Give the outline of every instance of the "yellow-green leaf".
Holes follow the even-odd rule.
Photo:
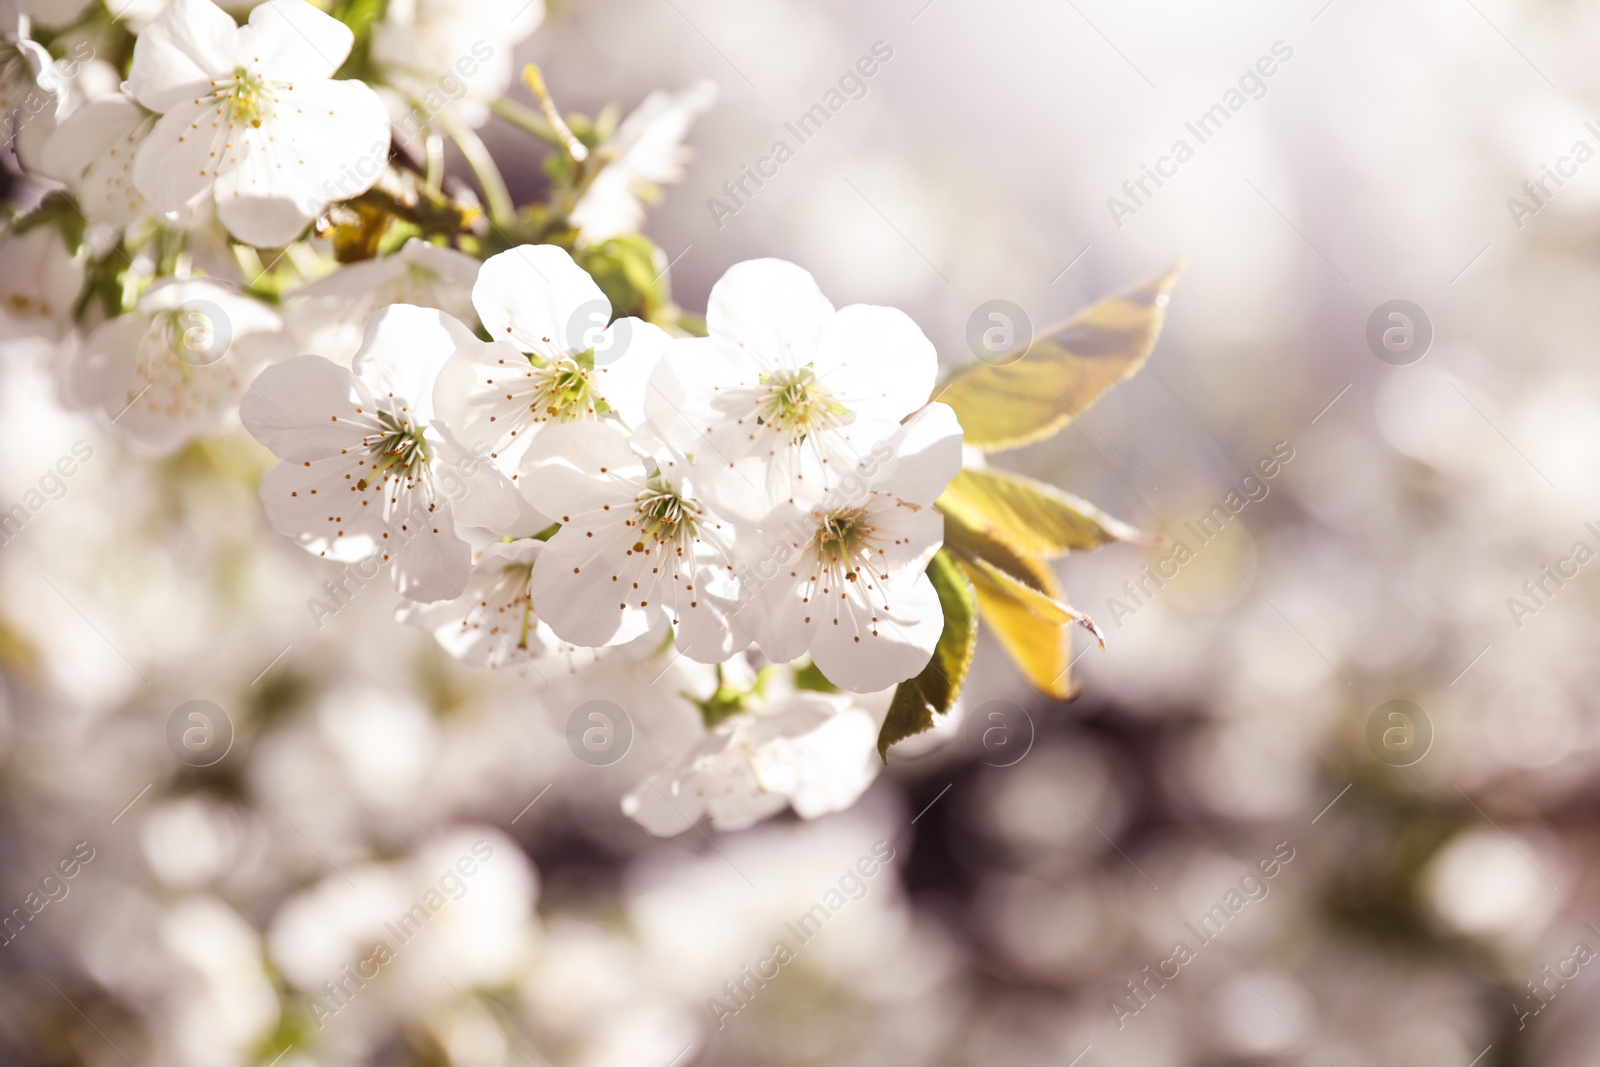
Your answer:
[[[959,472],[937,503],[946,516],[957,515],[968,527],[999,530],[1023,553],[1051,559],[1072,550],[1088,550],[1113,541],[1149,542],[1153,539],[1130,525],[1116,519],[1086,501],[1024,476],[988,469],[966,469]]]
[[[945,525],[944,547],[960,561],[986,560],[1020,582],[1029,585],[1055,599],[1061,599],[1057,577],[1047,562],[1022,552],[1007,534],[995,527],[971,525],[959,511],[944,511]]]
[[[915,677],[903,682],[897,687],[878,739],[879,756],[886,762],[889,746],[933,728],[938,715],[947,713],[959,694],[972,661],[977,639],[977,607],[972,585],[949,553],[940,550],[930,563],[927,572],[938,594],[944,621],[943,628],[929,664]]]
[[[972,581],[981,617],[1031,684],[1056,699],[1068,699],[1074,692],[1069,676],[1072,625],[1082,625],[1101,636],[1091,619],[1060,602],[1026,586],[984,560],[960,560],[962,569]]]
[[[933,396],[954,409],[962,426],[966,443],[989,452],[1015,448],[1051,437],[1112,386],[1128,378],[1141,367],[1155,346],[1170,293],[1182,268],[1181,264],[1128,292],[1099,301],[1059,327],[1039,335],[1019,358],[974,363],[956,371]]]

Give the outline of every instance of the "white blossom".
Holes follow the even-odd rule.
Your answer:
[[[487,104],[505,95],[514,74],[514,47],[533,33],[545,18],[544,0],[389,0],[383,19],[373,27],[372,55],[385,77],[406,99],[431,114],[449,107],[471,126],[482,125],[488,118]]]
[[[943,541],[943,517],[932,505],[960,468],[962,434],[952,409],[934,402],[923,409],[836,485],[836,491],[808,509],[782,507],[751,537],[741,539],[741,607],[738,615],[764,653],[775,662],[789,662],[809,651],[817,667],[835,684],[860,693],[884,689],[916,674],[927,664],[942,630],[943,610],[925,568]]]
[[[613,156],[591,182],[568,217],[586,244],[595,244],[618,235],[637,232],[644,219],[645,204],[660,200],[659,186],[679,181],[693,153],[683,143],[695,119],[715,103],[718,91],[714,83],[704,79],[675,94],[659,90],[651,93],[620,125],[613,136],[600,150]]]
[[[797,814],[808,819],[849,808],[875,779],[881,765],[875,750],[879,719],[848,695],[801,692],[752,712],[740,712],[720,722],[685,756],[648,778],[623,799],[623,811],[654,835],[666,837],[685,832],[704,815],[719,830],[741,830],[792,806]]]
[[[200,195],[214,196],[220,221],[241,241],[266,248],[288,244],[332,200],[356,196],[375,183],[385,163],[388,143],[388,115],[378,95],[360,81],[331,79],[354,43],[351,29],[302,0],[269,0],[254,9],[243,28],[210,0],[174,0],[137,39],[126,87],[139,103],[162,115],[138,152],[134,168],[135,185],[157,212],[177,211]]]
[[[431,395],[439,367],[459,348],[481,344],[464,325],[436,310],[394,304],[375,315],[350,371],[319,356],[300,356],[270,368],[258,378],[240,408],[249,431],[283,460],[264,477],[260,493],[272,526],[315,554],[342,562],[357,562],[375,554],[390,562],[399,593],[418,602],[455,599],[464,593],[471,564],[471,550],[454,525],[497,527],[514,520],[519,508],[511,483],[433,423]]]
[[[499,466],[516,479],[521,456],[542,426],[579,420],[616,419],[634,429],[643,423],[645,393],[650,376],[671,339],[660,328],[630,316],[610,322],[613,307],[595,282],[564,250],[550,245],[523,245],[490,258],[480,270],[472,300],[493,344],[462,351],[440,373],[436,402],[440,417],[467,439],[485,441]]]
[[[677,646],[688,658],[707,663],[720,662],[746,645],[733,626],[732,531],[695,499],[681,463],[636,453],[620,430],[598,422],[578,422],[555,427],[541,434],[525,455],[521,490],[562,524],[533,568],[532,593],[542,617],[560,637],[584,646],[607,646],[634,640],[664,618],[675,625]]]
[[[278,313],[265,304],[203,279],[164,279],[145,292],[133,312],[103,322],[86,340],[69,371],[68,393],[76,402],[100,408],[127,437],[156,452],[171,452],[213,430],[232,415],[258,369],[292,353]]]
[[[463,662],[490,668],[506,668],[542,676],[546,671],[568,673],[595,661],[597,651],[562,641],[534,611],[530,582],[534,566],[546,543],[533,539],[521,539],[511,542],[493,542],[485,547],[474,565],[461,598],[427,604],[405,603],[396,611],[399,621],[430,631],[442,647]]]
[[[341,266],[329,274],[295,289],[286,297],[291,327],[306,349],[346,366],[361,344],[365,326],[373,313],[385,306],[402,303],[438,309],[472,327],[479,321],[470,298],[480,265],[479,261],[453,249],[440,247],[413,237],[395,254]]]
[[[674,341],[659,365],[646,400],[646,413],[672,447],[695,458],[696,475],[708,499],[723,511],[744,521],[759,521],[781,504],[805,508],[820,499],[878,443],[893,435],[901,419],[926,402],[934,384],[938,364],[933,346],[906,314],[892,308],[854,305],[835,311],[806,270],[781,260],[763,259],[736,264],[712,287],[706,318],[709,337]]]

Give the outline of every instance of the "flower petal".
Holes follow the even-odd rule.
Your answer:
[[[534,608],[560,638],[583,647],[599,647],[620,644],[635,639],[649,629],[649,613],[627,605],[624,593],[612,591],[596,580],[599,571],[613,571],[615,562],[625,559],[634,535],[620,524],[594,529],[587,524],[565,526],[552,538],[534,566],[531,583]],[[615,583],[619,590],[625,583],[619,574]]]
[[[369,320],[362,347],[353,360],[352,369],[381,401],[389,396],[405,403],[414,421],[425,424],[432,418],[434,385],[439,371],[461,346],[482,344],[463,324],[439,310],[397,303],[381,309]]]
[[[659,327],[634,317],[625,317],[609,325],[598,340],[594,352],[596,389],[611,409],[631,428],[638,428],[645,420],[645,401],[651,376],[672,341],[671,337]]]
[[[584,333],[609,321],[612,307],[594,280],[574,262],[568,253],[554,245],[523,245],[493,256],[483,264],[473,291],[473,302],[490,337],[510,340],[522,351],[549,357],[578,353],[589,346],[583,342]]]
[[[365,491],[357,489],[350,473],[355,465],[345,457],[330,459],[280,463],[263,477],[260,494],[268,520],[274,529],[316,555],[342,562],[356,562],[382,551],[387,559],[391,553],[384,516],[384,483],[374,481]]]
[[[708,331],[714,338],[725,339],[757,358],[765,368],[796,368],[811,362],[834,310],[810,273],[795,264],[775,259],[758,259],[734,264],[713,287],[709,297],[706,318]]]
[[[926,402],[935,386],[938,371],[937,354],[932,343],[910,317],[898,309],[865,305],[852,305],[842,309],[827,323],[815,353],[815,369],[819,378],[833,390],[835,399],[857,413],[897,421]]]
[[[350,371],[316,355],[299,356],[266,368],[255,380],[240,404],[240,419],[253,436],[280,458],[296,463],[325,461],[361,447],[361,441],[374,424],[372,397]]]
[[[425,518],[415,512],[402,527],[399,546],[394,549],[392,570],[396,589],[404,597],[421,603],[459,598],[465,590],[471,568],[471,547],[456,534],[449,503],[439,503]]]
[[[447,430],[440,428],[442,439],[437,447],[433,479],[454,507],[455,518],[461,525],[487,528],[498,531],[508,529],[520,516],[522,499],[515,485],[483,456],[475,455],[461,446]]]
[[[215,182],[218,168],[227,151],[228,131],[219,121],[220,109],[211,100],[186,100],[179,102],[159,119],[140,145],[134,158],[133,179],[136,188],[155,212],[177,212]]]
[[[930,403],[905,423],[888,443],[893,458],[874,480],[875,487],[911,504],[931,505],[961,469],[962,457],[962,430],[953,409],[943,403]]]
[[[146,108],[165,113],[182,101],[209,91],[212,80],[232,73],[239,54],[239,29],[230,16],[209,0],[173,0],[155,20],[140,33],[135,44],[126,89]]]
[[[914,582],[890,590],[889,610],[861,595],[854,584],[844,597],[834,600],[831,616],[820,620],[810,651],[817,666],[832,683],[857,693],[878,692],[913,676],[927,666],[943,628],[943,616],[937,593],[925,573],[918,573]]]
[[[303,0],[268,0],[251,10],[248,23],[238,34],[240,56],[248,56],[254,68],[277,80],[290,82],[331,78],[350,52],[354,40],[351,28]]]
[[[540,432],[524,457],[520,489],[536,507],[565,524],[584,515],[626,505],[630,508],[638,489],[634,486],[647,476],[644,464],[628,445],[626,437],[614,427],[600,422],[583,421],[549,426]]]

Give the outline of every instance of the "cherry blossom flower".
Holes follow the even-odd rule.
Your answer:
[[[820,499],[878,443],[892,436],[900,420],[926,402],[935,382],[937,363],[934,347],[907,315],[893,308],[854,305],[835,311],[806,270],[781,260],[762,259],[735,264],[712,288],[707,309],[708,338],[674,340],[652,380],[645,411],[671,446],[695,459],[697,477],[708,499],[734,518],[757,522],[781,504],[805,508]]]
[[[742,537],[740,620],[769,659],[786,663],[809,651],[817,667],[835,684],[859,693],[884,689],[916,674],[927,664],[942,630],[943,612],[925,568],[943,541],[943,518],[932,505],[960,468],[962,432],[951,408],[934,402],[923,409],[839,483],[833,493],[808,509],[783,507],[763,527],[763,536]]]
[[[319,356],[300,356],[269,368],[258,378],[241,404],[241,417],[250,432],[284,461],[264,477],[260,493],[271,525],[313,553],[342,562],[355,562],[376,554],[390,562],[397,591],[410,599],[427,602],[461,597],[471,568],[471,550],[454,525],[497,527],[513,520],[519,511],[515,491],[508,480],[432,423],[432,389],[439,368],[459,347],[482,345],[463,324],[435,310],[396,304],[375,314],[350,371]]]
[[[475,564],[461,598],[427,604],[405,603],[396,611],[399,621],[430,631],[442,647],[463,662],[489,668],[505,668],[544,675],[546,671],[572,672],[595,661],[597,651],[563,642],[534,611],[530,583],[533,568],[545,543],[531,538],[508,542],[494,542],[486,546]]]
[[[720,722],[688,753],[641,783],[622,800],[623,811],[652,834],[665,838],[685,832],[704,815],[717,830],[742,830],[791,806],[806,820],[850,808],[875,779],[882,765],[875,752],[880,719],[848,695],[803,691],[752,712],[742,712]]]
[[[482,265],[472,299],[485,328],[496,344],[461,351],[440,374],[436,402],[440,417],[470,441],[484,440],[501,468],[517,478],[520,458],[541,427],[552,424],[609,417],[635,428],[643,423],[645,390],[652,372],[671,339],[660,328],[630,316],[610,323],[612,305],[593,280],[564,250],[550,245],[525,245],[494,256]]]
[[[542,509],[563,523],[533,569],[532,592],[542,617],[562,638],[584,646],[606,646],[634,640],[664,616],[677,628],[677,646],[688,658],[707,663],[720,662],[744,646],[731,622],[733,607],[731,531],[694,498],[682,464],[638,456],[618,429],[593,421],[560,426],[541,434],[524,457],[523,491]]]
[[[545,19],[544,0],[389,0],[383,19],[372,28],[372,55],[386,79],[409,100],[434,113],[448,106],[472,127],[484,124],[489,114],[487,103],[505,95],[514,74],[513,48],[533,33]]]
[[[385,306],[402,303],[436,308],[472,327],[479,321],[470,296],[480,265],[478,260],[455,250],[436,246],[420,238],[412,238],[395,254],[342,266],[332,273],[293,290],[288,296],[291,327],[307,349],[346,366],[360,346],[366,324],[373,313]]]
[[[265,304],[203,279],[166,279],[148,289],[132,313],[105,321],[89,336],[69,370],[68,395],[79,403],[100,408],[127,437],[156,452],[170,453],[210,431],[232,416],[255,373],[266,363],[288,356],[292,351],[279,314]]]
[[[592,181],[568,217],[572,224],[578,227],[584,244],[594,244],[618,235],[637,232],[645,216],[645,203],[659,200],[659,186],[679,181],[692,153],[683,143],[694,121],[714,104],[718,92],[714,83],[704,79],[675,94],[657,90],[623,121],[602,151],[610,151],[614,157]]]
[[[73,309],[83,288],[85,273],[83,261],[71,253],[60,231],[51,225],[40,225],[21,233],[10,231],[0,235],[0,324],[4,338],[39,337],[52,341],[59,340],[70,330]]]
[[[242,242],[272,248],[293,241],[330,200],[354,197],[371,186],[382,171],[388,144],[388,115],[376,92],[359,81],[331,79],[353,45],[352,30],[302,0],[269,0],[255,8],[243,28],[211,0],[174,0],[137,39],[126,87],[140,104],[162,115],[136,155],[133,175],[136,186],[157,212],[177,211],[202,193],[214,196],[220,221]]]

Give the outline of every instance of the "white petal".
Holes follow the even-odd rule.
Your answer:
[[[634,535],[620,525],[598,530],[577,524],[564,526],[549,542],[532,571],[532,590],[535,609],[561,639],[586,647],[610,646],[633,640],[650,629],[647,612],[628,606],[622,589],[628,582],[612,579],[626,573],[615,564],[624,561]]]
[[[422,602],[456,599],[464,592],[471,567],[471,547],[455,531],[449,503],[440,503],[426,519],[419,518],[415,525],[403,530],[399,546],[393,550],[393,575],[397,592],[409,599]]]
[[[127,356],[137,349],[147,327],[136,315],[125,315],[103,322],[89,334],[70,367],[65,384],[66,400],[75,406],[104,405],[110,409],[118,404],[127,405],[138,401],[141,387],[135,385],[134,361]],[[108,411],[113,418],[121,414],[118,409]]]
[[[775,259],[759,259],[734,264],[711,289],[705,322],[712,336],[727,338],[760,360],[767,367],[797,368],[812,361],[824,330],[835,311],[809,272],[791,263]]]
[[[748,644],[748,638],[743,636],[735,624],[732,603],[717,596],[705,587],[704,571],[693,580],[696,588],[678,593],[674,607],[677,613],[676,647],[688,658],[703,663],[721,663]]]
[[[890,588],[889,610],[852,588],[845,597],[833,601],[829,616],[821,619],[810,648],[814,662],[831,683],[860,694],[885,689],[919,673],[928,663],[944,625],[936,590],[925,574],[919,573],[913,583]]]
[[[127,82],[128,91],[143,105],[157,112],[166,112],[179,102],[209,90],[211,80],[231,75],[237,59],[239,30],[231,17],[209,0],[172,0],[157,19],[138,35]]]
[[[220,108],[209,99],[191,100],[178,101],[155,125],[139,146],[134,161],[133,178],[136,189],[156,212],[177,212],[215,182],[218,166],[226,151],[228,131],[219,121]]]
[[[387,556],[392,548],[383,516],[385,490],[382,483],[373,483],[364,491],[357,489],[353,464],[347,457],[280,463],[263,477],[260,494],[270,525],[314,554],[342,562],[357,562],[381,551]]]
[[[480,317],[491,337],[509,339],[522,351],[548,356],[574,354],[591,346],[583,341],[586,335],[603,327],[610,319],[611,305],[592,278],[575,263],[567,252],[553,245],[523,245],[491,257],[480,270],[472,295]]]
[[[879,476],[873,479],[874,486],[909,503],[931,505],[945,489],[962,467],[962,431],[953,409],[941,403],[931,403],[903,425],[889,444],[891,458]]]
[[[240,419],[253,436],[282,459],[298,463],[329,459],[360,448],[374,409],[373,400],[351,372],[319,356],[299,356],[266,368],[255,380],[240,405]]]
[[[431,417],[435,380],[440,370],[461,346],[480,344],[470,330],[453,318],[435,309],[396,303],[378,311],[369,322],[361,349],[352,363],[353,372],[364,381],[376,399],[394,398],[405,403],[414,421],[425,424]]]
[[[539,423],[527,399],[536,375],[526,356],[508,341],[480,342],[474,337],[472,344],[462,343],[440,371],[434,388],[434,407],[436,418],[448,425],[469,448],[484,448],[501,469],[517,477],[523,451],[532,440]]]
[[[938,373],[936,349],[913,320],[899,309],[854,304],[840,310],[826,325],[814,357],[817,376],[832,390],[836,399],[854,412],[897,421],[926,402],[934,387]]]
[[[643,463],[629,447],[626,437],[613,426],[597,422],[584,421],[547,426],[535,439],[524,458],[520,489],[537,508],[566,524],[576,517],[613,508],[630,507],[638,489],[634,487],[648,475]]]
[[[269,0],[251,10],[248,25],[238,32],[240,55],[248,58],[253,68],[277,80],[294,81],[331,78],[348,55],[353,43],[353,34],[350,28],[303,0]]]
[[[132,101],[119,95],[91,102],[75,112],[46,139],[40,157],[41,170],[75,187],[81,208],[93,218],[100,218],[119,226],[127,224],[144,209],[144,201],[133,185],[132,166],[139,145],[156,120]]]
[[[807,820],[851,807],[876,778],[882,766],[875,752],[878,725],[873,716],[847,698],[829,694],[799,693],[784,710],[764,717],[749,731],[754,750],[750,760],[753,772],[761,788],[787,796],[796,813]]]
[[[616,321],[605,329],[594,347],[595,385],[601,396],[629,428],[637,428],[645,421],[645,403],[650,377],[673,339],[664,330],[652,324],[633,317],[626,317]]]
[[[453,506],[456,521],[465,526],[481,527],[499,531],[509,528],[517,519],[521,511],[521,497],[515,485],[484,456],[474,455],[457,443],[447,429],[441,429],[442,440],[437,446],[434,474],[435,484]]]

